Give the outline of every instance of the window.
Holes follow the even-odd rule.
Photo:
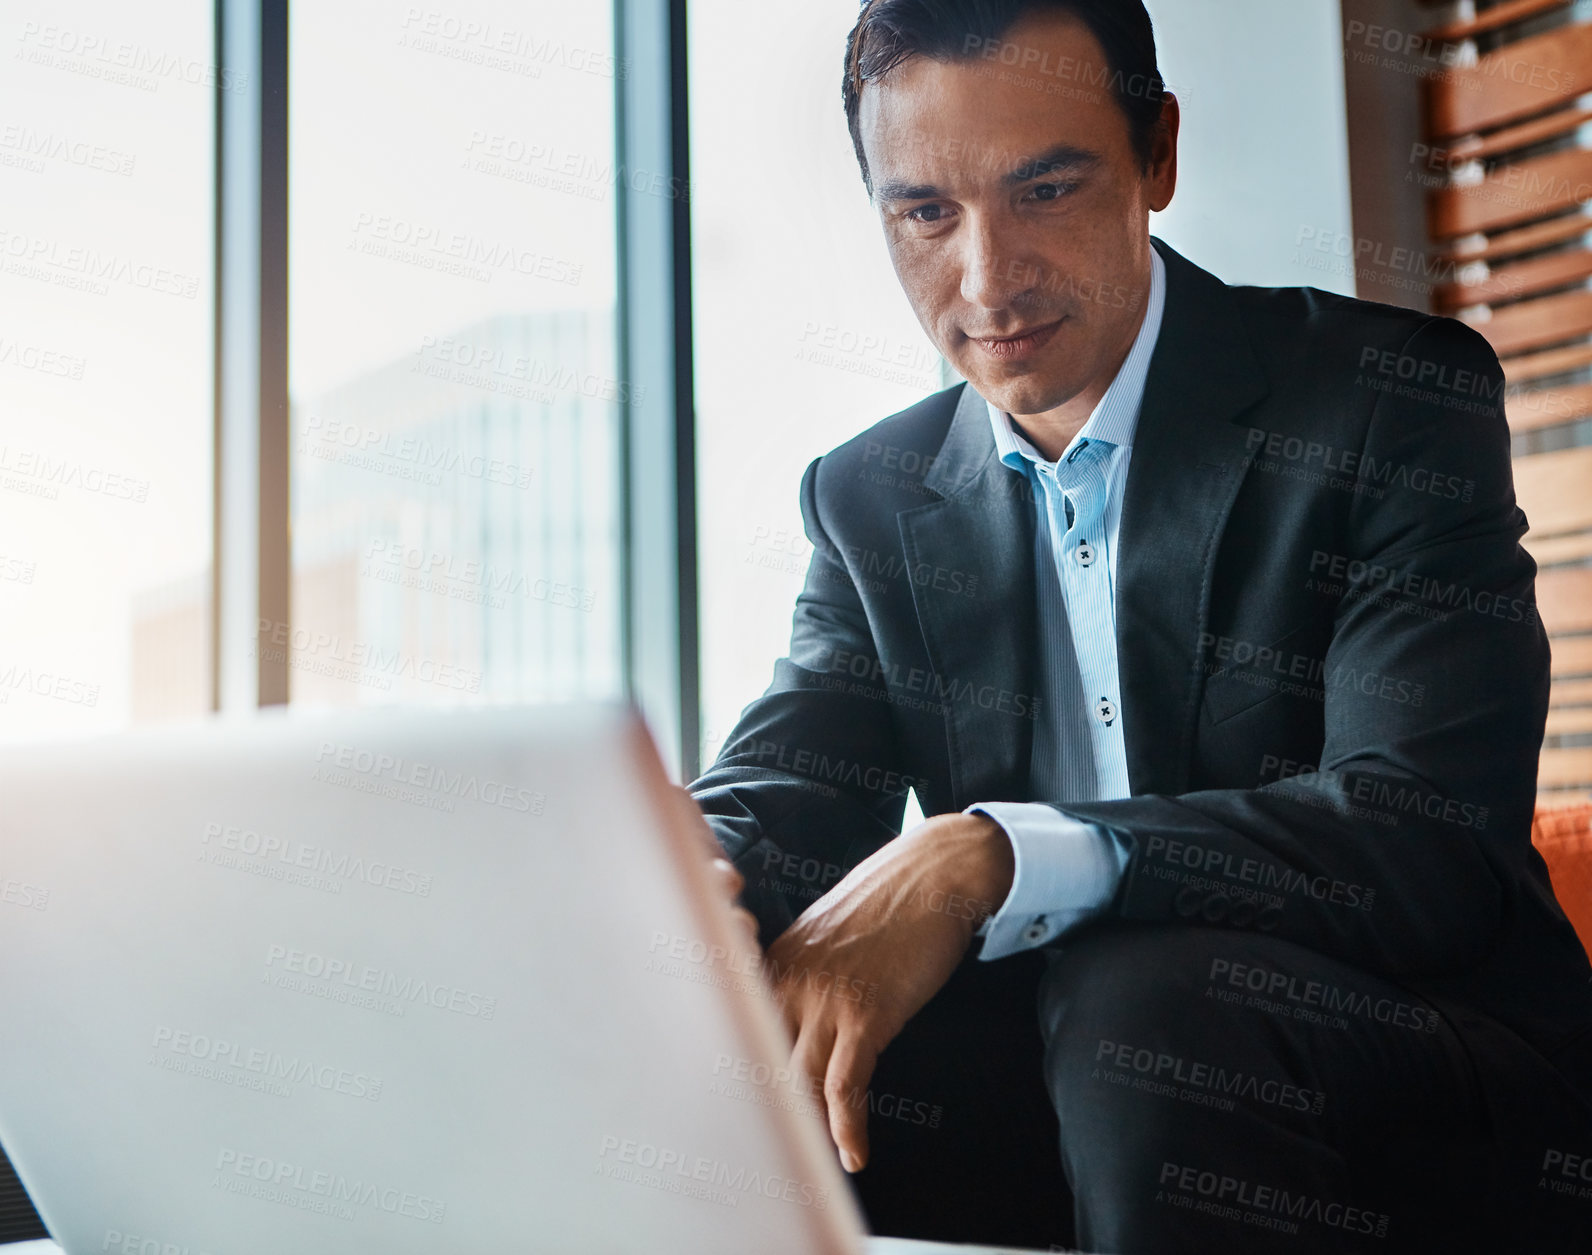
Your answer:
[[[294,7],[290,26],[290,349],[293,568],[290,655],[292,700],[313,705],[614,697],[621,691],[620,407],[630,399],[617,364],[613,28],[608,6],[474,1],[462,9],[352,2]]]
[[[768,687],[773,661],[788,649],[792,608],[812,552],[803,531],[796,492],[806,463],[874,422],[949,384],[938,354],[923,335],[890,267],[881,232],[861,181],[840,104],[841,51],[858,11],[855,0],[830,0],[798,6],[749,6],[730,0],[699,0],[691,6],[690,93],[702,663],[703,763],[711,763],[742,707]]]
[[[109,0],[68,0],[11,8],[4,27],[6,69],[0,84],[0,479],[0,740],[34,739],[201,713],[209,708],[209,562],[211,527],[213,117],[217,81],[211,4],[182,0],[132,9]]]

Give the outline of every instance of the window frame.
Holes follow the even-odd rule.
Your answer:
[[[617,325],[620,369],[628,387],[620,412],[622,671],[625,697],[646,717],[667,768],[687,782],[699,772],[700,716],[685,0],[614,0],[616,140]],[[228,713],[285,703],[291,690],[287,651],[271,649],[270,634],[291,631],[290,423],[288,381],[289,0],[215,0],[216,63],[233,71],[216,85],[213,560],[210,675],[213,710]],[[628,171],[660,172],[668,195],[636,189]]]

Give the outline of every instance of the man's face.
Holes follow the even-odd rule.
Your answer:
[[[1176,105],[1166,108],[1167,134],[1159,138],[1148,174],[1139,167],[1126,116],[1101,76],[1107,64],[1102,48],[1084,24],[1064,14],[1024,18],[1005,35],[994,57],[943,63],[915,56],[861,93],[860,130],[893,265],[920,322],[936,346],[981,395],[1013,415],[1042,415],[1075,401],[1091,410],[1125,356],[1142,321],[1151,271],[1148,214],[1169,204],[1176,178]]]

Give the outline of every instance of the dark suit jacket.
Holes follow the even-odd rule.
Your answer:
[[[1126,834],[1135,850],[1109,914],[1127,921],[1261,929],[1386,977],[1446,1006],[1483,1012],[1551,1056],[1592,1037],[1592,972],[1528,836],[1548,692],[1548,644],[1533,604],[1534,563],[1518,544],[1527,524],[1514,499],[1499,363],[1483,337],[1459,322],[1306,289],[1231,288],[1155,240],[1167,267],[1167,306],[1139,417],[1121,524],[1115,614],[1130,798],[1092,803],[1032,798],[1028,785],[1035,712],[1034,506],[1024,477],[997,460],[985,403],[969,386],[951,388],[884,420],[808,466],[800,500],[814,555],[795,609],[791,649],[692,791],[748,885],[744,897],[769,941],[848,869],[897,834],[909,786],[929,816],[992,800],[1037,800]]]

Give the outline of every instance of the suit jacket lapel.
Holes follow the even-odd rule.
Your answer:
[[[1000,463],[996,456],[986,401],[970,386],[965,386],[943,445],[923,483],[945,499],[898,513],[898,523],[916,610],[944,714],[954,806],[960,808],[977,801],[1024,800],[1029,771],[1033,729],[1036,615],[1033,576],[1034,510],[1026,478]]]
[[[1233,420],[1267,394],[1268,386],[1225,284],[1156,240],[1167,267],[1167,293],[1162,328],[1148,376],[1126,485],[1119,539],[1116,622],[1129,781],[1132,794],[1186,792],[1200,692],[1200,636],[1207,626],[1214,561],[1225,522],[1251,460],[1245,426]]]

